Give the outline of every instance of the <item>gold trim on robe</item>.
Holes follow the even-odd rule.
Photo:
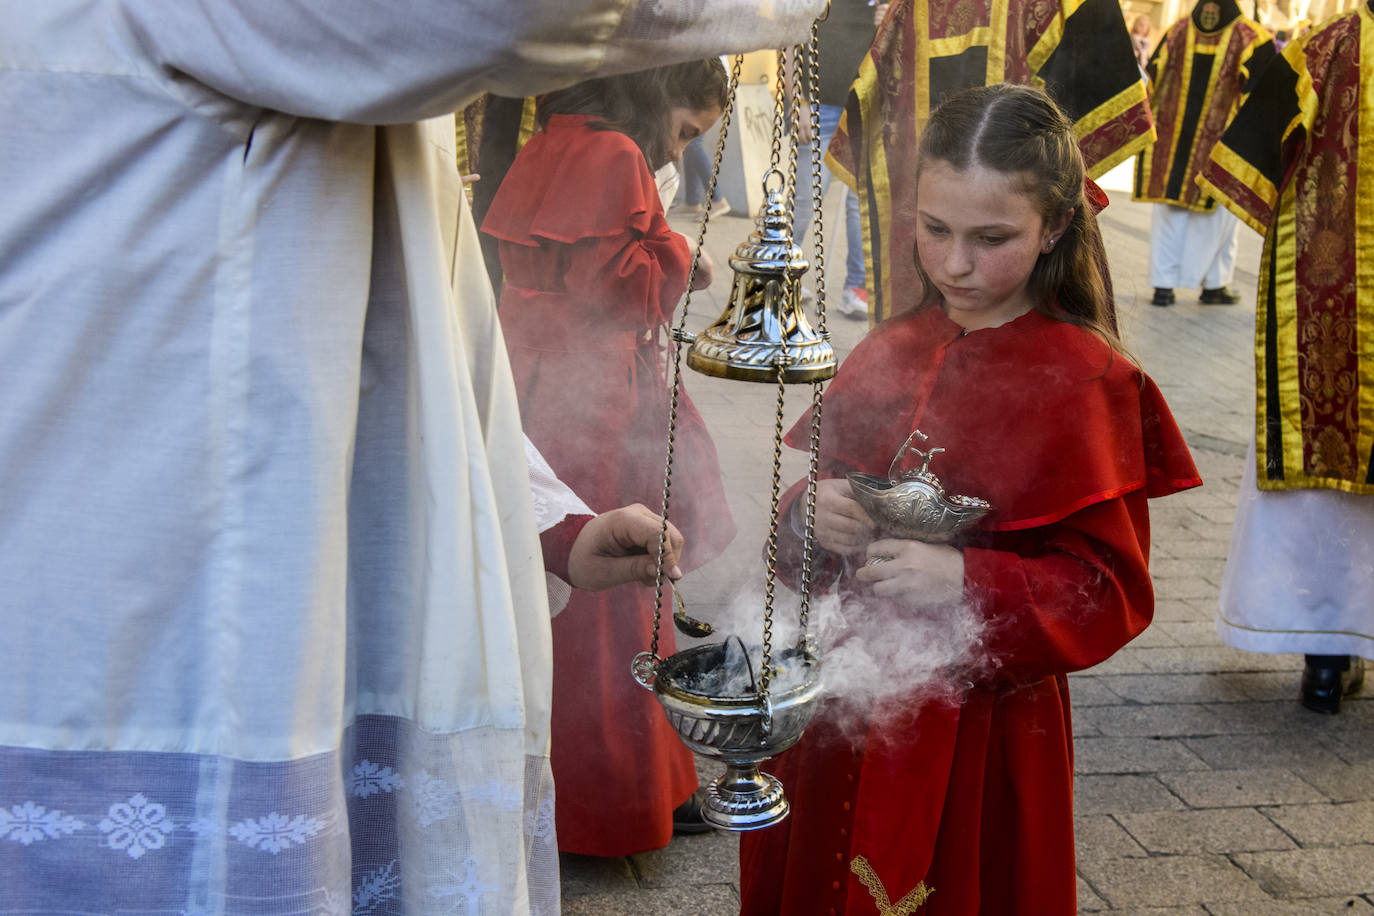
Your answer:
[[[913,305],[921,285],[913,262],[915,157],[921,130],[939,100],[960,89],[1004,81],[1043,87],[1074,120],[1089,176],[1097,177],[1153,140],[1152,121],[1130,38],[1115,0],[896,0],[879,28],[870,52],[861,64],[838,129],[825,158],[834,173],[858,193],[870,292],[870,320],[880,321]]]
[[[1374,494],[1374,79],[1374,14],[1364,4],[1290,43],[1261,76],[1213,154],[1198,184],[1264,235],[1256,326],[1256,430],[1258,487],[1268,490],[1323,488]]]
[[[1240,16],[1216,33],[1202,33],[1189,17],[1178,21],[1165,34],[1147,68],[1152,80],[1150,102],[1157,132],[1155,143],[1138,156],[1133,200],[1170,204],[1205,213],[1215,209],[1215,200],[1201,191],[1196,182],[1212,150],[1241,104],[1248,81],[1273,55],[1271,34],[1256,21]],[[1198,94],[1193,81],[1205,79],[1205,88]]]

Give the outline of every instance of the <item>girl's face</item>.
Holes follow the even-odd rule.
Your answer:
[[[675,107],[670,110],[669,151],[669,161],[676,162],[680,160],[686,147],[689,142],[709,130],[721,116],[722,110],[716,107],[701,110],[684,107]]]
[[[1067,226],[1072,213],[1066,215],[1057,227],[1046,226],[1035,201],[1024,191],[1022,178],[974,166],[963,172],[943,162],[937,161],[924,165],[917,186],[917,248],[922,266],[944,298],[943,308],[952,320],[969,330],[999,326],[1031,310],[1033,305],[1026,286],[1038,258]]]

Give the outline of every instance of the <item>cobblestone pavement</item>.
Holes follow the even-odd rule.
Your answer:
[[[1147,273],[1150,211],[1118,188],[1101,221],[1110,256],[1124,341],[1168,397],[1207,485],[1151,504],[1157,604],[1153,626],[1107,662],[1071,677],[1076,737],[1079,910],[1089,912],[1267,916],[1374,912],[1374,701],[1355,698],[1334,718],[1307,712],[1295,701],[1302,657],[1248,654],[1220,645],[1212,624],[1253,413],[1252,340],[1259,238],[1243,227],[1236,285],[1245,297],[1239,306],[1201,306],[1191,291],[1179,290],[1177,306],[1152,308]],[[614,860],[563,856],[564,912],[573,916],[641,913],[716,916],[738,912],[736,838],[729,833],[676,838],[666,849]],[[733,550],[684,582],[684,595],[703,618],[758,572],[768,510],[775,388],[711,379],[687,372],[687,384],[717,441],[741,534]],[[727,215],[712,221],[706,245],[719,267],[710,293],[692,298],[690,326],[700,328],[718,315],[731,283],[726,257],[751,229],[750,221]],[[832,315],[829,324],[841,355],[848,353],[866,329],[863,323]],[[843,241],[832,257],[828,300],[838,300]],[[794,390],[786,414],[789,425],[806,405],[806,391]],[[794,453],[782,473],[784,487],[805,472]],[[837,186],[826,201],[827,228],[835,226]]]

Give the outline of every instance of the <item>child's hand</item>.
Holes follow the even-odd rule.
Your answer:
[[[945,607],[959,604],[963,599],[964,565],[962,552],[953,547],[903,539],[882,539],[869,544],[867,549],[868,563],[856,572],[856,579],[870,584],[874,596],[895,599],[915,607]]]
[[[877,534],[877,527],[853,496],[848,482],[843,479],[827,479],[818,481],[817,486],[814,534],[821,547],[832,552],[851,556],[861,554]]]

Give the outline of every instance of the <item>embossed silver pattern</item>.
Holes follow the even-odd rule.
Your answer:
[[[695,336],[685,359],[690,367],[708,376],[768,383],[778,383],[780,366],[784,384],[810,382],[832,378],[838,364],[830,341],[811,326],[801,306],[801,277],[810,265],[792,239],[790,221],[782,191],[770,188],[755,230],[729,259],[735,275],[728,304],[717,322]]]
[[[759,763],[791,747],[800,737],[813,714],[821,689],[818,660],[791,648],[779,654],[776,661],[785,670],[801,665],[802,671],[794,686],[780,690],[775,686],[765,702],[756,692],[732,697],[702,694],[691,687],[696,679],[720,669],[725,662],[725,642],[688,648],[660,662],[653,689],[674,729],[695,754],[723,761],[727,771],[714,781],[706,795],[703,817],[713,825],[736,832],[763,828],[784,819],[790,809],[779,780],[758,770]]]
[[[961,495],[947,495],[940,481],[929,469],[931,459],[945,449],[935,447],[925,452],[911,447],[913,440],[928,438],[918,430],[911,434],[892,460],[887,478],[855,471],[847,475],[852,494],[885,535],[934,543],[946,543],[990,512],[993,507],[983,499]],[[901,461],[909,451],[923,459],[919,470],[902,470]]]

